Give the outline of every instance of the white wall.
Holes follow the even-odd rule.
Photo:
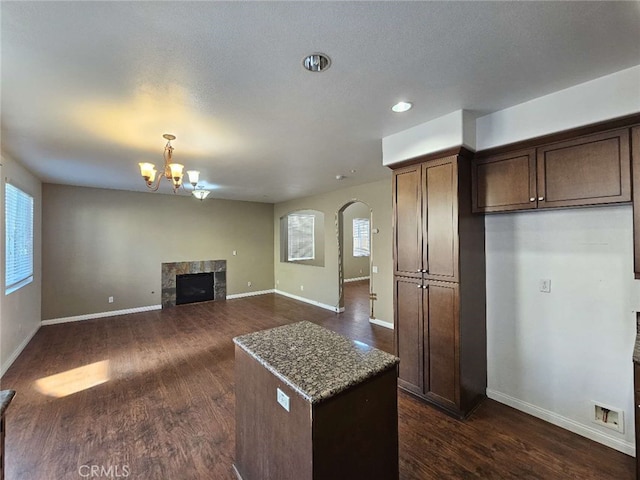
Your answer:
[[[632,352],[635,338],[635,318],[633,311],[640,308],[637,286],[633,280],[632,207],[621,206],[503,214],[487,216],[485,221],[486,235],[488,393],[490,397],[628,453],[632,453],[634,437]],[[625,433],[621,434],[593,423],[593,407],[590,401],[625,410]],[[538,286],[541,279],[551,279],[551,293],[541,293]]]
[[[619,206],[489,215],[485,216],[487,277],[488,396],[629,454],[634,455],[634,428],[632,354],[636,328],[634,311],[640,310],[640,282],[633,279],[631,206]],[[640,67],[635,67],[477,119],[478,149],[510,143],[535,136],[606,120],[640,111]],[[591,400],[624,410],[624,435],[591,422]],[[544,295],[538,291],[538,280],[551,278],[552,292]]]
[[[476,134],[475,129],[475,118],[469,111],[459,110],[416,126],[404,131],[382,138],[383,165],[389,165],[418,156],[463,145],[475,151]]]
[[[529,101],[477,119],[476,126],[476,149],[481,150],[547,134],[635,113],[640,111],[640,65]]]
[[[42,206],[41,183],[37,178],[16,161],[3,154],[1,159],[0,216],[1,231],[0,240],[0,256],[1,260],[0,287],[0,375],[1,377],[24,348],[39,328],[41,323],[41,245],[41,218]],[[5,179],[34,197],[34,277],[33,282],[5,296],[5,260],[4,256],[5,248],[4,240],[5,236],[5,208],[4,204],[5,192]]]

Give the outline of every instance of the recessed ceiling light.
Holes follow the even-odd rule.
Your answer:
[[[405,112],[412,108],[412,103],[401,101],[391,107],[392,111],[399,113]]]
[[[309,55],[303,59],[303,66],[308,70],[312,72],[321,72],[329,68],[331,64],[331,59],[327,55],[320,53],[314,53]]]

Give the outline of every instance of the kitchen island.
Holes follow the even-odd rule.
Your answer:
[[[0,480],[4,480],[4,453],[5,431],[5,413],[15,394],[15,390],[2,390],[0,393]]]
[[[399,360],[394,356],[311,323],[305,321],[235,337],[236,417],[236,449],[235,470],[241,480],[325,480],[382,478],[389,480],[398,480],[397,370]]]

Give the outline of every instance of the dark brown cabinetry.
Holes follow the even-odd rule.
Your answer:
[[[400,358],[399,383],[400,387],[454,415],[464,418],[484,396],[486,389],[485,271],[484,254],[484,220],[480,217],[471,215],[471,170],[470,155],[462,149],[455,154],[442,158],[424,157],[413,160],[413,164],[394,170],[393,181],[394,221],[395,325],[397,354]]]
[[[640,365],[634,362],[634,399],[635,427],[636,449],[636,478],[640,480]]]
[[[473,189],[473,212],[493,212],[530,209],[536,208],[536,172],[535,149],[528,149],[520,151],[487,157],[474,162],[473,170],[474,174]]]
[[[636,279],[640,279],[640,126],[636,126],[631,129],[632,170],[633,168],[633,204],[634,258],[634,270]]]
[[[486,156],[481,151],[474,163],[473,200],[473,212],[493,212],[539,208],[567,207],[626,202],[631,201],[629,130],[625,128],[570,139],[513,152]]]

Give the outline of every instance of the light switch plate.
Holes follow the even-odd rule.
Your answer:
[[[281,389],[277,388],[277,400],[280,405],[288,412],[290,411],[290,401],[289,396],[284,393]]]

